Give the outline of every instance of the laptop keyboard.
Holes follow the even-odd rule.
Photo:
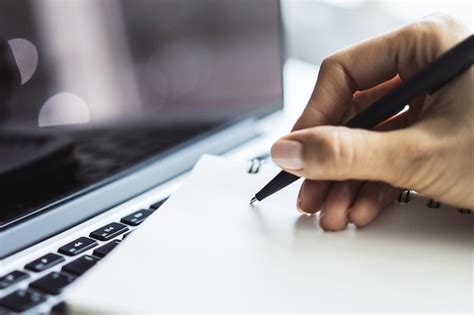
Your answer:
[[[16,291],[2,299],[0,305],[4,307],[9,310],[16,312],[24,312],[46,301],[47,300],[45,296],[39,293],[28,290],[22,289]]]
[[[107,241],[111,239],[128,231],[129,229],[126,225],[119,223],[113,222],[109,224],[94,231],[90,233],[89,237],[102,241]]]
[[[34,272],[41,272],[50,268],[66,260],[63,256],[53,253],[49,253],[39,258],[34,261],[33,261],[25,266],[25,269],[27,269]]]
[[[100,259],[96,257],[89,255],[85,255],[63,266],[62,269],[64,271],[75,275],[76,276],[80,276],[96,264],[99,260]],[[105,256],[101,256],[103,257],[99,257],[102,258]],[[106,246],[108,245],[103,245]]]
[[[87,237],[83,236],[58,248],[56,253],[48,253],[26,264],[23,270],[15,270],[7,274],[0,276],[0,289],[4,290],[16,286],[23,287],[0,299],[0,313],[9,312],[26,312],[53,297],[61,294],[64,288],[70,284],[92,267],[119,245],[124,238],[132,232],[131,227],[136,227],[141,223],[163,204],[168,199],[166,198],[150,205],[149,209],[140,209],[124,217],[118,222],[112,222],[91,232]],[[49,313],[53,314],[60,314],[66,311],[64,303],[60,302],[55,305]],[[31,274],[43,272],[57,266],[62,267],[57,271],[53,271],[33,281]],[[66,263],[65,256],[78,258]],[[90,250],[94,249],[91,254],[85,254]]]
[[[99,244],[95,241],[86,237],[80,237],[80,238],[61,247],[58,250],[59,253],[69,256],[75,256],[80,254],[98,245]]]
[[[58,272],[51,272],[45,276],[31,283],[29,287],[40,291],[45,292],[51,295],[59,295],[66,286],[74,281],[76,277],[73,276],[66,273]]]
[[[36,259],[25,265],[24,270],[15,270],[7,274],[0,276],[0,290],[13,289],[14,291],[0,299],[0,314],[7,312],[27,312],[33,308],[61,294],[64,288],[90,269],[115,248],[140,224],[155,211],[161,207],[168,198],[164,199],[150,205],[148,209],[139,209],[121,218],[120,222],[112,222],[100,228],[90,232],[89,236],[82,236],[58,248],[56,253],[48,253]],[[61,299],[57,299],[48,314],[66,314],[67,307]],[[259,165],[269,158],[269,153],[253,158],[251,170]],[[32,279],[32,275],[50,270],[53,266],[55,270],[38,279]],[[67,261],[66,256],[76,259]],[[15,286],[20,288],[14,290]]]

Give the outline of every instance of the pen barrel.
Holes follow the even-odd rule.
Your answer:
[[[290,173],[289,173],[282,171],[277,175],[265,186],[254,196],[260,201],[278,191],[282,189],[283,188],[281,184],[282,183],[284,183],[288,185],[301,178],[297,176]]]
[[[429,74],[426,76],[427,92],[431,94],[435,93],[438,89],[469,68],[474,62],[474,35],[470,35],[470,36],[439,57],[424,70]]]

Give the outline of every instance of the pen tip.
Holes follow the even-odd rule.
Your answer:
[[[257,201],[259,200],[255,197],[253,197],[250,201],[250,205],[251,205]]]

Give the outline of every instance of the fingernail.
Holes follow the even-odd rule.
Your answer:
[[[306,212],[299,207],[297,207],[298,212],[302,215],[308,216],[309,217],[313,215],[314,214]]]
[[[286,140],[280,140],[273,144],[272,151],[272,158],[275,163],[281,167],[286,169],[297,170],[302,169],[304,165],[303,158],[303,147],[301,143],[296,141]]]
[[[297,209],[300,214],[308,216],[310,216],[313,214],[304,211],[301,206],[302,202],[301,197],[298,197],[297,204]]]

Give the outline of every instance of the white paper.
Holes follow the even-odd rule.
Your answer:
[[[408,205],[394,205],[386,209],[376,221],[365,229],[358,230],[351,226],[342,232],[332,233],[325,232],[318,226],[317,217],[300,216],[295,207],[295,198],[300,185],[296,183],[253,207],[249,206],[249,199],[279,171],[274,167],[264,166],[257,175],[247,173],[250,164],[204,155],[190,176],[165,204],[108,256],[66,292],[66,300],[75,312],[134,313],[178,312],[469,312],[472,308],[472,279],[473,215],[462,215],[452,208],[429,209],[424,206],[425,201],[415,196]]]

